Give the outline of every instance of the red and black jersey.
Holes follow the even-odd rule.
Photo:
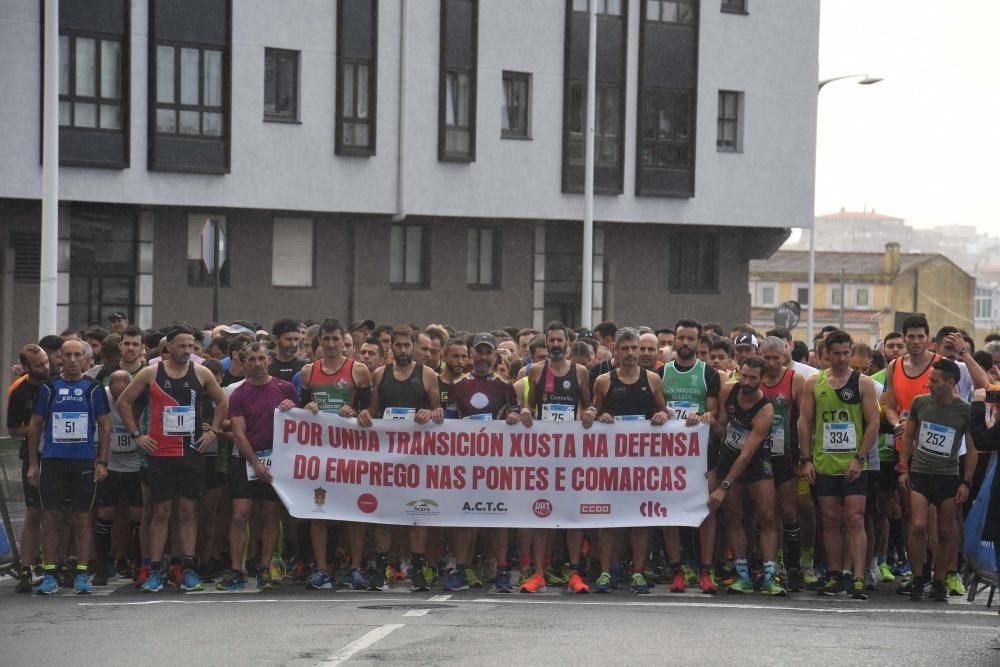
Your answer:
[[[202,434],[202,399],[204,388],[197,376],[195,364],[189,362],[186,374],[180,378],[173,378],[168,375],[163,363],[157,365],[156,378],[149,390],[149,436],[157,442],[157,449],[149,456],[170,457],[197,455],[196,444]]]

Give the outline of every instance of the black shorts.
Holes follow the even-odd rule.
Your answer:
[[[117,507],[123,498],[128,507],[142,507],[142,499],[140,481],[140,475],[138,471],[134,472],[108,471],[107,477],[97,485],[97,492],[96,507]]]
[[[205,455],[205,490],[212,490],[224,487],[228,482],[227,473],[219,471],[218,461],[220,457],[215,454]]]
[[[747,483],[752,483],[760,481],[773,479],[773,473],[770,458],[767,454],[758,451],[750,460],[741,476],[737,481]],[[721,450],[716,470],[717,479],[719,483],[727,477],[739,454],[723,446]]]
[[[816,473],[815,492],[818,497],[833,496],[843,499],[848,496],[868,496],[868,471],[862,471],[857,479],[851,482],[846,482],[843,475],[831,475]]]
[[[937,505],[948,499],[953,499],[957,492],[960,480],[958,475],[946,475],[915,472],[910,471],[910,490],[921,494],[932,504]]]
[[[279,498],[271,485],[261,480],[248,481],[246,462],[244,458],[234,458],[230,461],[228,477],[228,487],[230,499],[240,499],[263,500],[274,502],[280,502]]]
[[[26,458],[22,460],[21,477],[25,506],[29,509],[41,509],[42,505],[38,487],[28,483],[27,477],[27,473],[30,461]]]
[[[881,475],[881,471],[869,470],[867,473],[868,480],[867,481],[868,488],[865,513],[868,516],[879,514],[879,490]]]
[[[39,482],[39,493],[42,506],[45,510],[61,512],[89,512],[94,507],[96,488],[94,473],[95,461],[91,459],[43,458],[40,463]]]
[[[181,498],[197,500],[204,493],[204,457],[200,455],[185,455],[174,457],[148,457],[147,483],[150,490],[150,502],[155,504]]]
[[[898,480],[899,474],[894,467],[898,458],[894,462],[881,461],[879,475],[879,490],[881,493],[888,494],[892,493],[898,489]]]
[[[707,452],[707,470],[711,471],[717,468],[720,452],[720,445],[714,438],[710,438]]]
[[[793,479],[797,479],[792,463],[788,456],[784,455],[772,456],[770,459],[775,486],[777,487],[786,482]]]

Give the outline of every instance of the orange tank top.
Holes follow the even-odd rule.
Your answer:
[[[918,376],[910,377],[905,373],[903,361],[904,357],[900,357],[895,361],[892,375],[893,389],[897,404],[897,411],[902,419],[908,416],[913,399],[917,396],[929,393],[929,373],[933,364],[940,359],[940,355],[934,354],[931,360]]]

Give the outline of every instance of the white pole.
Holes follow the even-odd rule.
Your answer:
[[[814,339],[814,322],[815,294],[815,253],[816,231],[816,224],[814,220],[810,233],[808,291],[808,306],[807,345],[811,347]]]
[[[595,118],[596,60],[596,23],[595,0],[590,0],[588,12],[589,20],[587,99],[586,106],[587,112],[585,136],[584,209],[581,299],[582,305],[581,326],[590,329],[592,324],[593,282],[593,188]]]
[[[59,0],[45,0],[43,99],[43,137],[41,249],[39,296],[39,337],[57,333],[58,263],[58,170],[59,148]]]

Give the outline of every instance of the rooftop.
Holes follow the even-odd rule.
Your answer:
[[[843,268],[849,274],[883,274],[885,256],[885,252],[864,253],[850,252],[816,252],[816,274],[840,273]],[[807,273],[809,268],[809,251],[779,250],[766,260],[751,260],[750,265],[750,273]],[[934,254],[908,253],[900,255],[900,273],[905,272],[944,255]]]
[[[869,211],[848,211],[843,208],[838,212],[816,216],[816,220],[831,220],[851,218],[851,219],[864,218],[875,220],[904,222],[902,218],[877,213],[873,210]]]

